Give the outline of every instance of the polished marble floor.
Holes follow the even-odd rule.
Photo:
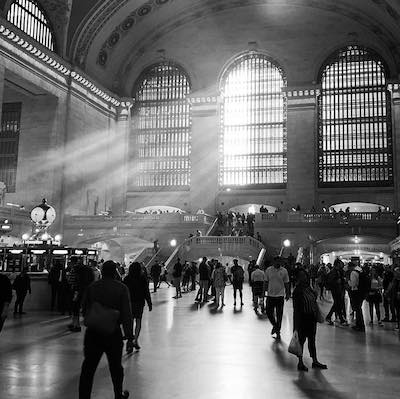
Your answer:
[[[194,293],[184,294],[182,299],[172,299],[174,288],[163,287],[153,296],[154,308],[152,313],[145,311],[140,343],[143,349],[128,356],[124,354],[125,384],[134,399],[188,399],[263,398],[384,399],[400,397],[400,339],[390,322],[385,327],[367,326],[366,335],[354,332],[348,328],[320,325],[318,331],[318,349],[320,360],[328,364],[329,369],[325,371],[311,370],[307,373],[299,373],[296,369],[296,359],[286,351],[291,336],[292,302],[286,303],[281,343],[269,335],[271,327],[265,317],[257,317],[250,306],[250,291],[246,286],[245,305],[242,310],[233,308],[232,291],[231,286],[226,289],[226,306],[221,310],[215,311],[211,305],[198,306],[194,304]],[[70,333],[66,328],[68,318],[49,313],[31,313],[20,317],[8,319],[0,338],[0,399],[70,399],[77,398],[77,388],[81,362],[83,333]],[[93,398],[106,399],[113,398],[107,363],[103,357],[96,375]],[[306,363],[310,364],[310,359],[306,356]]]

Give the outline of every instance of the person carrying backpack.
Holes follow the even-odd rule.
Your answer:
[[[352,328],[356,331],[364,332],[365,330],[364,317],[363,319],[362,307],[363,303],[366,298],[371,286],[369,277],[368,272],[363,270],[360,266],[356,266],[351,272],[349,281],[350,289],[349,293],[352,299],[352,304],[356,317],[356,324]]]
[[[231,268],[231,281],[233,288],[234,302],[234,306],[236,306],[236,302],[237,290],[239,290],[240,300],[240,305],[243,306],[243,294],[242,294],[244,278],[244,270],[242,266],[238,264],[238,259],[233,259],[234,264]]]

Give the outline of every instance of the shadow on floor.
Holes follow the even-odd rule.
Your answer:
[[[354,398],[354,394],[348,394],[337,390],[332,386],[324,375],[327,371],[316,370],[310,369],[310,372],[299,372],[298,378],[293,381],[296,386],[310,399],[347,399]]]

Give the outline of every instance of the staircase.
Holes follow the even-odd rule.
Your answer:
[[[262,243],[250,236],[206,236],[202,237],[192,237],[185,240],[179,247],[178,246],[165,263],[169,274],[171,274],[173,266],[179,257],[182,262],[187,261],[197,261],[204,256],[217,259],[223,256],[228,256],[251,260],[256,260],[258,264],[262,264],[266,253],[266,248]]]

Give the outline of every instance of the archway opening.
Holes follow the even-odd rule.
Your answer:
[[[276,207],[269,205],[263,204],[247,203],[249,204],[234,205],[236,206],[230,208],[229,211],[234,213],[245,214],[253,214],[265,212],[266,213],[275,213],[277,209]]]
[[[372,212],[384,211],[388,211],[391,209],[390,208],[380,204],[369,203],[359,202],[348,202],[344,203],[341,203],[333,205],[332,204],[329,208],[332,213],[333,211],[338,212],[341,210],[344,211],[347,209],[351,212],[361,212],[365,213]]]

